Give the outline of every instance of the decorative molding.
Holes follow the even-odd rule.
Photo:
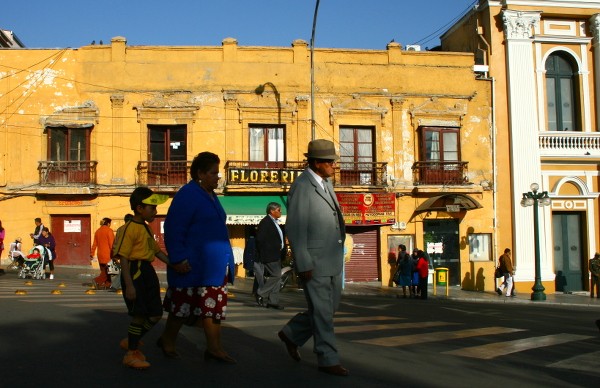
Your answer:
[[[281,100],[279,93],[269,92],[266,91],[249,101],[242,100],[238,100],[239,123],[241,123],[245,120],[259,120],[264,123],[266,118],[270,118],[278,123],[289,122],[294,123],[297,110],[297,105],[286,100]]]
[[[339,116],[344,115],[374,116],[380,121],[382,126],[385,126],[385,116],[388,111],[388,109],[363,100],[360,95],[354,94],[351,99],[348,99],[341,102],[332,102],[332,106],[329,110],[330,116],[330,123],[332,126]]]
[[[59,109],[49,116],[42,116],[40,119],[40,124],[44,127],[90,128],[99,122],[99,109],[93,101],[85,101],[82,105],[70,107],[66,107]]]
[[[112,104],[112,108],[114,109],[123,108],[124,100],[124,95],[122,94],[114,94],[110,96],[110,99]]]
[[[551,203],[552,205],[551,207],[553,211],[568,210],[587,210],[587,200],[584,199],[578,200],[569,199],[565,200],[558,200],[553,198]]]
[[[192,96],[190,92],[174,92],[172,93],[158,93],[151,98],[144,100],[141,106],[134,106],[133,109],[137,110],[137,121],[165,119],[175,120],[194,121],[195,117],[196,111],[200,109],[201,105],[198,98]]]
[[[531,39],[533,36],[532,30],[537,27],[540,21],[540,12],[533,11],[517,11],[505,9],[502,14],[504,26],[504,30],[506,39]]]
[[[595,43],[599,43],[600,41],[600,13],[598,14],[594,14],[589,20],[589,29],[593,39]]]
[[[463,118],[467,112],[467,105],[458,102],[451,106],[447,105],[434,96],[421,104],[416,106],[412,104],[409,110],[409,114],[411,115],[415,129],[421,126],[442,126],[461,127]]]

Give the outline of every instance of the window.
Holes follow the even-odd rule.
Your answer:
[[[459,130],[456,128],[432,127],[422,127],[423,145],[423,159],[426,161],[442,161],[440,162],[456,161],[460,161],[459,146]]]
[[[464,181],[463,170],[465,163],[461,162],[460,149],[460,133],[458,128],[440,127],[421,127],[421,161],[417,162],[416,166],[419,176],[417,180],[421,183],[430,184],[459,184]]]
[[[54,161],[70,162],[88,161],[90,153],[88,145],[89,141],[90,129],[73,129],[63,127],[49,128],[48,133],[49,160]]]
[[[251,163],[257,167],[275,167],[281,164],[276,162],[285,162],[285,146],[284,127],[257,125],[251,125],[249,128],[249,158],[251,162],[274,162],[276,163]]]
[[[373,144],[373,127],[340,127],[340,166],[341,184],[371,185],[374,181],[374,162],[373,157],[374,153]]]
[[[91,174],[93,168],[95,174],[95,163],[90,162],[90,154],[89,143],[91,128],[47,127],[48,141],[48,157],[49,161],[41,164],[42,180],[43,184],[90,184],[94,179]]]
[[[149,160],[154,161],[185,161],[187,152],[186,141],[186,126],[184,125],[167,126],[159,125],[149,125]]]
[[[149,161],[148,168],[148,184],[155,185],[184,184],[187,179],[187,129],[186,125],[148,125],[149,134],[148,157]]]
[[[546,88],[547,110],[547,131],[579,131],[577,120],[577,80],[572,58],[566,54],[561,52],[557,52],[550,55],[547,59],[545,68],[546,70]]]

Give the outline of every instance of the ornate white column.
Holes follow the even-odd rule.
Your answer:
[[[513,250],[517,267],[516,281],[533,281],[535,269],[535,256],[533,214],[531,207],[523,209],[520,205],[522,193],[530,191],[530,185],[534,182],[540,184],[540,191],[547,190],[542,181],[538,138],[539,124],[537,113],[536,75],[534,59],[533,30],[540,20],[540,12],[504,10],[503,17],[506,51],[510,142],[511,170],[513,194],[513,225],[514,245]],[[552,257],[548,257],[548,252],[544,243],[544,228],[540,227],[542,281],[551,271]],[[540,209],[540,225],[544,225],[544,211]]]
[[[593,70],[594,74],[595,83],[596,105],[595,109],[596,111],[596,127],[600,129],[600,124],[597,123],[600,118],[600,50],[600,14],[595,14],[589,19],[590,31],[592,35],[593,54],[593,58],[595,58]]]

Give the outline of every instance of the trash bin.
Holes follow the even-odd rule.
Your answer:
[[[436,279],[436,284],[442,286],[446,286],[448,282],[448,268],[442,267],[437,267],[436,269],[435,267]]]

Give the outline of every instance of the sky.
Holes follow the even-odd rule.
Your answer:
[[[289,47],[296,38],[310,42],[316,0],[91,0],[5,0],[0,10],[0,29],[12,31],[27,48],[75,48],[102,41],[107,45],[114,36],[125,36],[128,45],[207,46],[220,46],[223,39],[229,37],[236,38],[239,46],[276,46]],[[439,36],[475,4],[476,0],[320,0],[315,35],[315,48],[334,48],[384,49],[392,39],[404,46],[408,44],[420,44],[424,49],[440,45]]]

